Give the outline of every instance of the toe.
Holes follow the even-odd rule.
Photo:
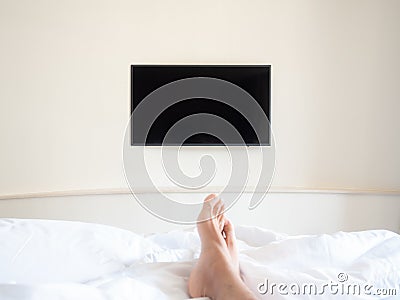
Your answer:
[[[223,231],[225,223],[225,217],[223,213],[221,214],[219,214],[217,218],[218,225],[219,229],[219,232],[223,233]]]
[[[216,194],[209,194],[204,200],[205,203],[210,201],[216,198],[217,197]]]
[[[209,194],[204,200],[202,208],[198,217],[198,221],[203,221],[211,219],[213,215],[213,209],[215,200],[217,199],[215,194]]]
[[[225,218],[225,223],[223,229],[224,232],[226,237],[226,241],[229,248],[229,246],[234,246],[236,241],[235,233],[233,224],[231,223],[229,219]]]

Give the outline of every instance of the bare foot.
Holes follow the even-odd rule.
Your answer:
[[[238,275],[240,275],[240,271],[239,264],[238,254],[236,242],[236,238],[233,224],[230,221],[230,220],[225,217],[224,218],[225,223],[224,221],[223,233],[225,236],[225,241],[230,255],[231,261],[232,264]]]
[[[224,214],[224,205],[223,208],[219,215],[217,216],[218,224],[220,229],[221,235],[222,235],[224,239],[230,255],[232,265],[233,265],[238,274],[240,274],[238,255],[237,247],[236,242],[236,238],[233,224],[230,221]]]
[[[206,227],[203,223],[206,221],[210,221],[215,224],[213,226],[218,228],[218,232],[222,235],[228,249],[230,256],[231,262],[238,274],[240,273],[239,268],[238,254],[237,250],[235,233],[233,224],[226,217],[224,214],[225,207],[221,199],[217,198],[216,194],[209,194],[204,201],[202,210],[199,216],[198,221],[198,230],[202,230]]]
[[[205,200],[199,216],[199,221],[197,225],[201,241],[201,255],[189,278],[189,294],[193,297],[202,297],[207,296],[213,299],[221,300],[224,299],[256,299],[254,296],[244,284],[240,278],[238,261],[237,257],[236,240],[232,224],[223,214],[224,207],[221,199],[216,199],[215,195],[209,195]]]

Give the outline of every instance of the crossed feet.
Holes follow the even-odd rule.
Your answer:
[[[252,300],[257,299],[254,295],[243,282],[240,276],[236,239],[233,224],[224,216],[224,204],[213,193],[204,200],[203,206],[198,218],[197,227],[201,242],[201,253],[197,263],[190,274],[189,283],[189,293],[191,297],[209,297],[214,300],[221,300],[228,299],[233,300],[237,299],[246,300]]]

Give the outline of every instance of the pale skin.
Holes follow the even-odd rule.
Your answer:
[[[216,198],[215,194],[210,194],[204,201],[203,207],[199,216],[197,226],[201,242],[201,253],[198,261],[190,275],[188,286],[190,297],[208,297],[214,300],[257,300],[255,296],[243,282],[240,276],[236,239],[233,226],[223,213],[224,206],[221,200]]]

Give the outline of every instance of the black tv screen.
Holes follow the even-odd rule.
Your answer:
[[[178,102],[163,110],[159,116],[149,125],[140,120],[135,110],[141,102],[152,92],[165,85],[182,79],[203,77],[220,79],[231,83],[243,89],[256,100],[268,120],[270,120],[271,68],[269,65],[187,65],[131,65],[131,145],[149,145],[153,146],[168,145],[220,145],[224,144],[231,145],[243,145],[243,141],[247,146],[258,145],[270,145],[270,134],[269,125],[262,122],[255,115],[248,118],[244,117],[241,112],[233,108],[229,104],[211,99],[195,97]],[[200,113],[205,113],[217,116],[229,122],[240,133],[241,139],[229,136],[223,140],[200,130],[196,134],[196,128],[191,128],[195,133],[183,141],[179,140],[168,140],[167,144],[164,139],[169,129],[176,123],[186,117]],[[261,136],[257,136],[255,129],[256,126],[268,127]],[[152,103],[153,108],[157,111],[157,106],[162,104],[163,99],[158,99],[156,103]]]

